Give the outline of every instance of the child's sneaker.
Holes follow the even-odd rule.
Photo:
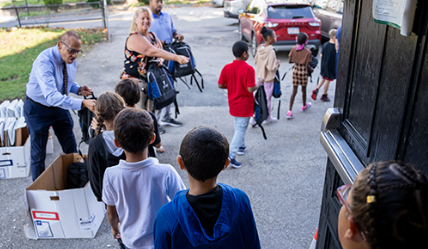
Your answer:
[[[277,121],[277,119],[273,117],[270,117],[261,123],[266,124],[272,123]]]
[[[239,155],[244,155],[246,151],[246,147],[245,146],[243,147],[239,147],[237,153]]]
[[[301,110],[304,111],[305,111],[309,108],[311,107],[311,103],[309,102],[307,102],[305,106],[302,106]]]
[[[237,162],[235,158],[230,158],[231,162],[230,163],[231,166],[235,168],[239,168],[243,165],[241,163]]]
[[[327,95],[328,94],[323,94],[321,98],[319,99],[326,102],[330,102],[330,100]]]
[[[251,126],[252,124],[253,127],[257,124],[255,119],[253,118],[255,117],[251,117],[249,122]]]
[[[311,96],[313,100],[316,100],[319,89],[316,89],[312,91],[312,96]]]
[[[293,112],[292,111],[288,111],[287,114],[287,119],[292,119],[293,117]]]

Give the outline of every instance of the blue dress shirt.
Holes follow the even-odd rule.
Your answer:
[[[64,62],[59,52],[58,45],[47,49],[40,53],[34,62],[26,88],[27,88],[26,92],[27,96],[36,102],[48,107],[52,106],[59,107],[66,110],[80,110],[83,99],[76,99],[63,94],[63,72]],[[67,94],[70,92],[77,93],[79,86],[76,82],[74,82],[76,71],[76,60],[71,64],[67,64],[68,80]]]
[[[159,40],[168,44],[172,42],[173,34],[177,31],[173,24],[171,16],[169,14],[161,12],[159,17],[153,13],[153,21],[149,30],[155,33]]]

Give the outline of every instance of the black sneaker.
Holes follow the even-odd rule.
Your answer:
[[[327,95],[328,94],[323,94],[321,98],[319,99],[322,101],[329,102],[330,100]]]
[[[174,120],[176,119],[171,118],[167,120],[161,120],[160,124],[165,126],[166,125],[177,127],[181,126],[182,124],[181,122]]]
[[[164,134],[166,131],[162,126],[158,125],[158,130],[159,134]]]

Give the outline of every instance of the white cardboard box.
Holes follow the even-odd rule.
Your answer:
[[[28,131],[26,127],[16,130],[15,139],[15,146],[7,147],[0,147],[0,179],[13,178],[28,177],[30,173],[31,169],[30,164],[30,150],[31,144],[29,135]],[[46,154],[53,154],[53,147],[52,136],[49,132],[49,136],[46,148]],[[7,137],[7,131],[4,136]]]
[[[9,178],[28,177],[30,172],[30,143],[28,131],[26,127],[16,130],[15,135],[15,146],[7,147],[0,147],[0,179]],[[5,132],[5,139],[7,136],[7,132]]]
[[[103,202],[98,202],[92,191],[89,182],[83,188],[71,189],[66,189],[67,175],[67,169],[72,162],[79,162],[83,160],[78,153],[61,155],[25,190],[26,206],[30,223],[24,226],[24,231],[27,238],[33,239],[94,238],[102,222],[105,215],[105,209]]]

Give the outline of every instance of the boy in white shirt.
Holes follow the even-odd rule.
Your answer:
[[[117,115],[114,122],[115,143],[117,147],[122,147],[126,155],[126,161],[121,160],[117,166],[111,167],[106,170],[103,181],[103,189],[102,200],[107,204],[107,217],[112,229],[112,233],[115,239],[121,238],[127,248],[154,248],[153,231],[155,218],[160,208],[174,198],[175,195],[178,191],[186,189],[180,177],[176,171],[171,165],[165,164],[160,164],[156,158],[149,158],[147,153],[149,144],[153,142],[155,138],[153,120],[147,111],[126,108]]]

